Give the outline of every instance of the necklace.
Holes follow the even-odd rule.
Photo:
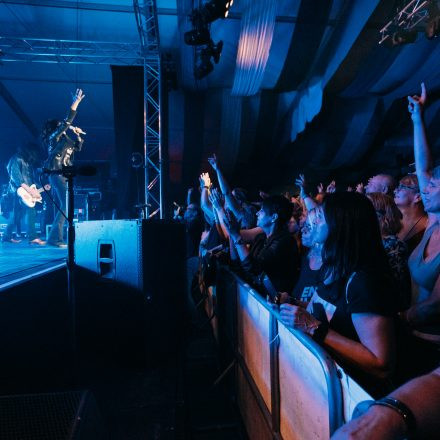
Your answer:
[[[420,220],[426,216],[423,215],[418,218],[418,219],[411,227],[402,240],[402,241],[406,241],[408,237],[412,231],[417,225],[420,221]]]

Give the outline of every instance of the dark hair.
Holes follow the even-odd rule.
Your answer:
[[[402,229],[402,214],[395,203],[393,198],[383,193],[371,193],[367,195],[371,201],[378,217],[381,233],[383,235],[395,235]]]
[[[288,222],[292,216],[293,210],[293,206],[290,201],[283,196],[279,195],[270,196],[262,201],[262,208],[267,215],[279,214],[276,223],[276,228],[278,229],[286,227]]]
[[[389,271],[388,261],[382,243],[379,225],[374,207],[368,198],[361,194],[354,192],[341,192],[327,195],[323,206],[324,214],[328,228],[328,236],[323,247],[323,270],[326,277],[332,275],[334,280],[348,277],[354,272],[363,268],[374,267]]]
[[[60,121],[56,119],[48,119],[44,124],[42,131],[41,137],[43,142],[47,143],[51,134],[54,133],[61,121]]]

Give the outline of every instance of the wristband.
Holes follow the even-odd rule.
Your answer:
[[[313,340],[318,343],[321,344],[325,339],[329,330],[329,327],[327,323],[323,322],[322,321],[314,331],[312,337]]]
[[[243,245],[246,243],[242,240],[244,239],[240,236],[237,240],[233,240],[234,245]]]
[[[370,407],[374,405],[378,405],[387,407],[392,409],[400,414],[404,421],[407,428],[407,433],[409,437],[415,432],[417,424],[416,425],[416,420],[412,412],[409,407],[402,402],[394,398],[390,397],[384,397],[384,398],[374,401],[370,405]]]

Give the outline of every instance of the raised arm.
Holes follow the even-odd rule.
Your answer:
[[[295,180],[295,184],[300,187],[300,196],[303,201],[307,211],[309,211],[313,209],[317,206],[317,204],[314,199],[307,194],[305,190],[306,183],[304,174],[300,174],[298,178]]]
[[[240,205],[232,194],[231,189],[222,172],[219,166],[217,158],[215,154],[207,160],[210,164],[217,174],[217,177],[220,189],[225,199],[226,207],[231,210],[237,219],[241,220],[243,215],[243,211]]]
[[[421,95],[408,96],[408,108],[413,122],[414,138],[414,151],[416,171],[419,182],[419,185],[422,190],[426,187],[431,177],[431,173],[433,168],[433,162],[431,152],[428,144],[423,116],[424,107],[427,97],[426,89],[423,82],[421,85]]]
[[[209,223],[212,224],[214,223],[215,219],[212,206],[209,200],[209,190],[211,186],[211,181],[208,173],[202,173],[199,178],[200,185],[201,189],[201,208],[206,216]]]

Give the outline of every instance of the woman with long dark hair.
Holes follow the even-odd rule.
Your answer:
[[[284,324],[297,328],[305,332],[331,352],[337,360],[343,364],[372,394],[378,394],[388,391],[382,384],[390,378],[394,362],[394,340],[395,292],[386,255],[382,244],[379,226],[374,208],[369,200],[363,195],[352,192],[343,192],[327,195],[324,204],[318,208],[315,218],[315,239],[322,241],[322,281],[319,285],[307,308],[288,304],[281,305],[280,309],[281,319]]]

